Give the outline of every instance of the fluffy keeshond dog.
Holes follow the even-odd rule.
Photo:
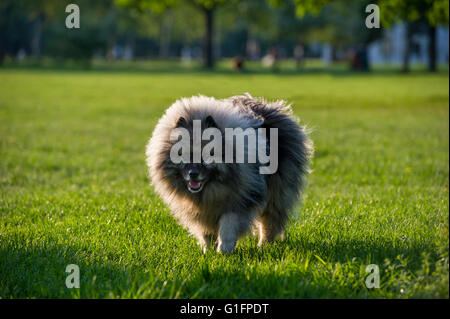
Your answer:
[[[293,118],[290,106],[283,101],[269,102],[246,94],[219,100],[211,97],[197,96],[178,100],[168,108],[157,124],[146,149],[147,162],[150,176],[154,188],[171,210],[173,214],[184,227],[197,238],[203,250],[214,247],[220,252],[226,253],[234,250],[238,238],[251,230],[258,235],[260,245],[266,242],[272,242],[275,238],[284,236],[284,230],[290,211],[298,199],[303,188],[308,169],[308,163],[313,151],[312,143],[308,137],[304,128]],[[224,133],[226,128],[255,128],[278,129],[277,151],[278,169],[272,174],[261,174],[259,168],[264,165],[257,160],[255,164],[248,161],[243,163],[215,162],[189,162],[174,163],[171,159],[171,149],[177,141],[170,136],[175,128],[183,128],[193,134],[193,120],[200,120],[202,130],[213,127]],[[274,152],[274,145],[267,133],[267,151]]]

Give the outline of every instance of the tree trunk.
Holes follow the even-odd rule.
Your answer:
[[[428,68],[430,72],[435,72],[437,68],[436,65],[436,27],[431,25],[430,24],[428,31],[429,35],[428,48],[428,54],[429,58],[428,63]]]
[[[159,57],[162,58],[166,58],[169,56],[170,50],[170,35],[172,30],[173,22],[173,17],[172,12],[169,11],[162,19],[160,33],[160,40]]]
[[[213,49],[213,20],[214,8],[206,8],[204,9],[205,15],[205,22],[206,22],[204,50],[204,63],[205,67],[209,68],[213,68],[214,64]]]
[[[405,45],[403,55],[403,72],[409,72],[410,70],[410,57],[411,45],[412,29],[411,24],[407,22],[405,25],[406,30],[405,31]]]
[[[6,2],[0,10],[0,63],[0,67],[3,63],[7,52],[10,46],[12,33],[10,23],[11,13],[13,6],[12,2]]]
[[[35,21],[34,26],[34,31],[31,43],[31,52],[33,57],[38,58],[40,57],[41,51],[41,44],[42,28],[44,20],[44,16],[45,17],[43,13],[39,13]]]
[[[361,70],[366,72],[370,71],[370,65],[368,45],[367,43],[364,43],[362,47],[361,56]]]

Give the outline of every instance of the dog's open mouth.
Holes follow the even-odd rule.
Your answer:
[[[190,192],[195,193],[200,192],[202,189],[204,185],[204,181],[198,181],[190,180],[188,183],[188,188]]]

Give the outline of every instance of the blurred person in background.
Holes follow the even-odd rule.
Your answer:
[[[294,48],[294,52],[293,53],[296,64],[297,70],[299,70],[301,68],[304,56],[304,47],[300,41]]]

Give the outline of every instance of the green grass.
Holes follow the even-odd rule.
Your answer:
[[[31,70],[13,68],[0,71],[0,298],[34,297],[209,298],[265,298],[360,298],[449,297],[448,229],[449,199],[449,78],[447,72],[432,75],[421,72],[405,75],[388,72],[369,74],[334,73],[276,74],[244,74],[197,72],[158,72]],[[222,98],[247,91],[256,96],[285,99],[293,103],[295,113],[311,129],[316,151],[308,186],[288,228],[286,240],[258,249],[254,238],[241,239],[235,252],[226,256],[211,251],[203,255],[195,240],[174,221],[167,208],[149,186],[144,157],[145,146],[156,122],[163,112],[175,99],[200,93]],[[73,263],[81,267],[81,289],[67,289],[65,267]],[[378,264],[381,272],[380,288],[369,289],[364,286],[367,264]]]

